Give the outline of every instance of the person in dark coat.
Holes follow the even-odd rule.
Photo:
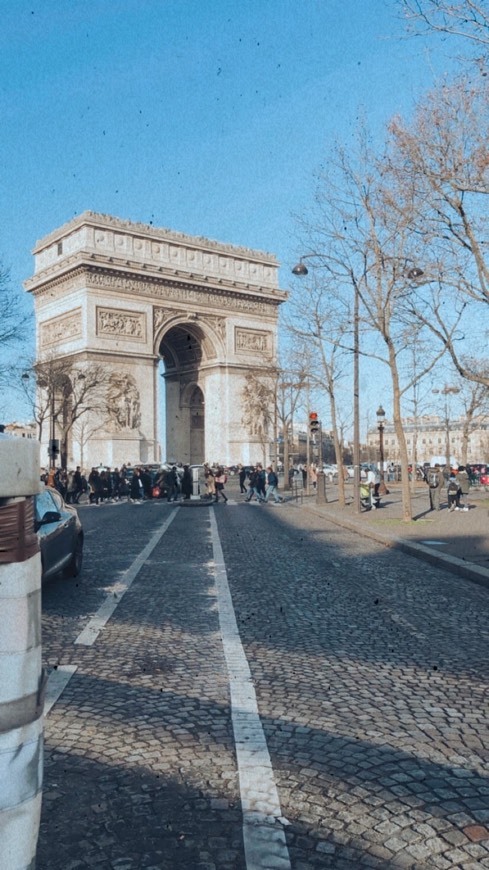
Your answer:
[[[141,471],[141,479],[143,488],[144,496],[147,500],[148,499],[152,498],[152,479],[147,469],[143,468]]]
[[[167,490],[167,501],[170,502],[171,500],[176,501],[178,496],[178,490],[179,492],[177,475],[176,466],[171,467],[173,468],[167,470],[165,476],[165,486]]]
[[[135,467],[131,481],[130,490],[130,497],[131,501],[136,502],[141,502],[143,498],[144,492],[139,469]]]
[[[188,465],[184,465],[181,488],[184,499],[190,499],[193,491],[193,485],[192,476]]]
[[[245,481],[247,476],[247,470],[241,464],[239,467],[239,477],[240,493],[247,494],[247,489],[245,485]]]

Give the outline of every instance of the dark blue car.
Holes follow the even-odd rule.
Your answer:
[[[73,506],[66,504],[60,494],[54,489],[50,487],[44,487],[41,492],[35,495],[35,526],[40,542],[43,581],[55,576],[60,575],[68,578],[77,576],[82,569],[84,535],[82,526],[76,510]]]

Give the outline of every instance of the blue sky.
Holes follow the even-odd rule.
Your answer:
[[[385,120],[397,112],[408,114],[415,99],[452,65],[447,44],[437,40],[406,39],[396,0],[184,0],[0,0],[0,44],[2,143],[2,196],[0,200],[0,258],[9,269],[16,287],[32,274],[31,249],[39,238],[86,209],[273,252],[282,264],[281,286],[294,287],[290,269],[299,254],[294,214],[306,210],[314,191],[314,172],[335,140],[352,141],[360,114],[380,136]],[[25,338],[30,352],[31,336]]]

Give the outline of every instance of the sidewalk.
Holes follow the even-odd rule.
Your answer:
[[[346,486],[347,506],[343,509],[338,505],[337,486],[328,486],[326,491],[328,500],[327,504],[317,506],[315,496],[303,496],[303,506],[318,513],[333,522],[361,533],[389,546],[398,547],[424,560],[436,563],[453,573],[460,575],[489,588],[489,493],[483,490],[471,490],[469,501],[470,510],[449,512],[445,500],[439,512],[429,510],[429,499],[427,486],[420,486],[412,496],[413,521],[407,522],[402,521],[402,500],[400,486],[396,484],[389,484],[389,494],[382,498],[381,506],[378,510],[362,511],[358,516],[354,512],[352,502],[352,486]]]

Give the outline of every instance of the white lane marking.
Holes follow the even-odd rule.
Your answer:
[[[60,665],[50,673],[47,684],[44,707],[44,716],[46,717],[59,698],[77,669],[77,665]]]
[[[178,509],[171,513],[161,528],[157,530],[146,546],[136,558],[118,582],[112,587],[98,610],[75,640],[74,644],[90,646],[93,644],[120,602],[123,596],[131,585],[146,561],[178,513]]]
[[[209,511],[211,528],[220,629],[229,678],[231,702],[231,713],[236,749],[243,817],[243,835],[247,870],[290,870],[291,866],[283,826],[288,823],[282,816],[279,798],[265,736],[259,715],[256,696],[249,667],[239,634],[232,602],[216,520],[213,511]]]

